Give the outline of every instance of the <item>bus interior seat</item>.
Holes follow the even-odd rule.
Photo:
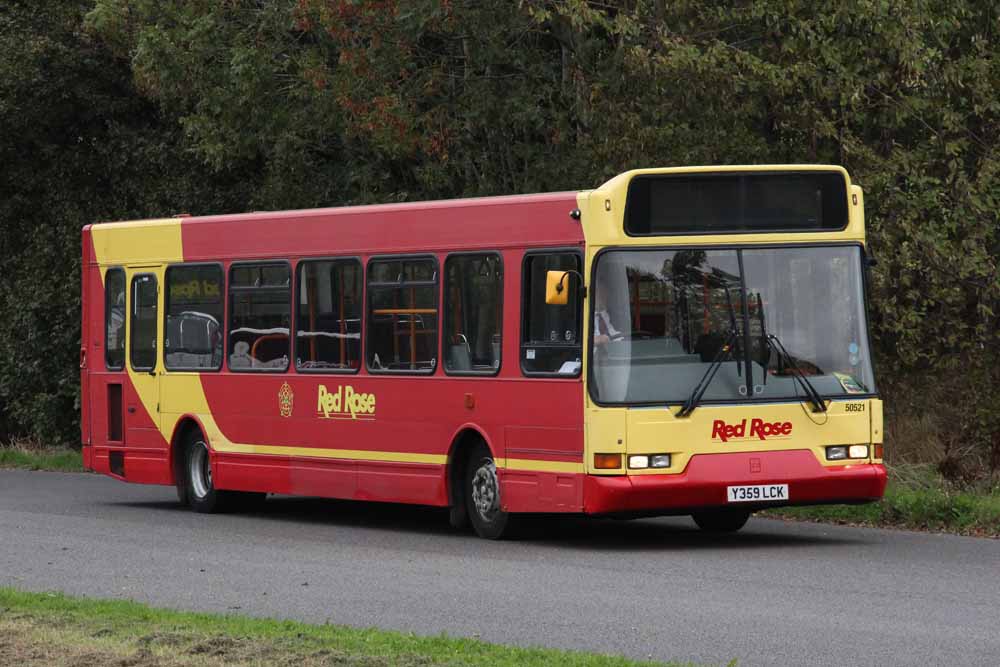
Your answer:
[[[465,371],[472,370],[472,360],[469,345],[464,335],[459,334],[455,337],[459,342],[450,344],[448,354],[448,365],[450,370]]]

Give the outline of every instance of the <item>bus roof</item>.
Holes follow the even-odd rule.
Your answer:
[[[651,236],[629,236],[623,228],[623,216],[629,184],[634,177],[664,174],[704,174],[734,172],[789,172],[834,171],[842,173],[852,201],[849,211],[849,224],[841,230],[811,232],[799,237],[808,242],[864,241],[863,195],[842,167],[831,165],[730,165],[636,169],[619,174],[594,190],[325,208],[198,216],[182,215],[158,219],[101,223],[86,227],[94,237],[96,262],[119,263],[236,260],[318,256],[420,253],[520,247],[581,246],[585,241],[594,247],[649,244]],[[777,229],[770,233],[740,234],[740,242],[753,243],[787,242],[792,234]],[[688,234],[682,243],[711,245],[733,241],[730,234]]]

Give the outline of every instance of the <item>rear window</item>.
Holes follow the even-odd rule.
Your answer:
[[[630,182],[625,209],[625,232],[634,236],[652,236],[678,234],[840,230],[846,227],[848,219],[846,179],[840,171],[810,171],[806,172],[736,172],[724,173],[639,175]]]

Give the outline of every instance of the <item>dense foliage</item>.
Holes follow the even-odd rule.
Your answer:
[[[944,453],[952,463],[972,444],[980,462],[1000,464],[1000,406],[998,357],[1000,218],[1000,7],[984,0],[857,0],[820,4],[799,0],[716,3],[688,0],[470,2],[455,0],[311,0],[199,2],[180,0],[104,0],[69,2],[9,2],[0,12],[0,217],[0,248],[6,261],[0,279],[0,431],[70,441],[75,437],[78,229],[88,221],[191,210],[196,213],[585,188],[630,167],[706,163],[829,162],[843,164],[864,188],[873,250],[876,254],[871,309],[882,380],[897,413],[933,410]]]

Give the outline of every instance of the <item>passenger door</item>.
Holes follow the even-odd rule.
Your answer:
[[[160,433],[159,378],[159,295],[157,267],[141,267],[131,272],[128,305],[128,365],[130,381],[125,391],[125,439],[130,452],[142,450],[156,450],[160,452],[165,448],[165,442]]]

